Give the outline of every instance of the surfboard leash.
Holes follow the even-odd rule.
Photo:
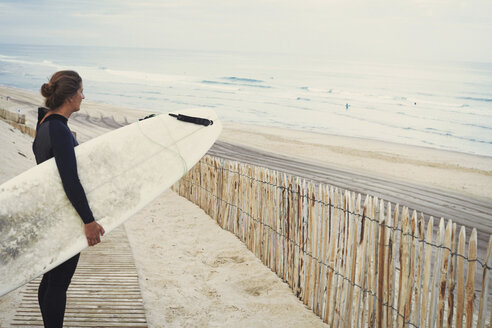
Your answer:
[[[190,123],[192,123],[205,126],[213,125],[213,120],[206,119],[204,118],[189,116],[181,114],[177,114],[169,113],[169,115],[178,119],[178,120]]]

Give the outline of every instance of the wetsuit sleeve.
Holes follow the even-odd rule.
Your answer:
[[[94,219],[92,212],[89,206],[87,198],[78,176],[76,158],[74,148],[74,138],[67,126],[56,121],[52,121],[50,125],[50,136],[53,153],[65,192],[68,198],[85,224],[92,222]]]

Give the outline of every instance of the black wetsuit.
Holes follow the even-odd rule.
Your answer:
[[[63,186],[67,196],[85,224],[94,221],[93,215],[91,211],[83,188],[78,177],[74,147],[79,144],[68,127],[66,118],[57,114],[49,115],[40,125],[39,123],[48,111],[44,108],[38,108],[38,120],[36,137],[33,144],[33,151],[38,165],[54,156]],[[62,327],[63,323],[66,301],[66,292],[70,283],[78,262],[79,254],[48,272],[44,274],[38,292],[38,299],[45,327]]]

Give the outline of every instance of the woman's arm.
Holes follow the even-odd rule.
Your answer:
[[[94,220],[93,214],[89,206],[86,195],[78,177],[77,166],[74,148],[75,146],[73,136],[68,127],[61,122],[54,120],[50,122],[49,131],[53,153],[65,192],[68,198],[85,224],[95,221]]]
[[[81,184],[78,176],[76,159],[74,149],[75,145],[73,136],[68,127],[61,123],[54,121],[50,125],[50,135],[52,147],[57,167],[62,181],[63,187],[68,198],[85,224],[85,233],[89,246],[93,246],[100,242],[100,236],[105,234],[104,228],[95,221],[84,190]]]

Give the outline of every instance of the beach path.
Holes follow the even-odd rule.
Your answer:
[[[119,227],[106,236],[101,244],[90,248],[81,253],[80,260],[68,291],[64,327],[111,327],[148,327],[137,273],[128,239],[124,227]],[[22,301],[18,308],[10,326],[19,327],[43,327],[43,324],[37,298],[37,292],[41,277],[39,277],[22,288]]]

